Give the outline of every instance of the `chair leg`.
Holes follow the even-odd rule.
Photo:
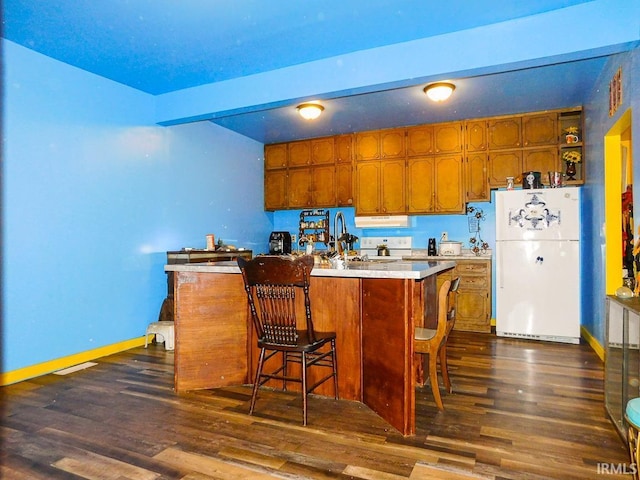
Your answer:
[[[439,352],[441,372],[443,378],[444,384],[448,392],[452,394],[452,387],[449,376],[447,358],[446,343],[440,348]]]
[[[262,347],[260,354],[254,382],[249,414],[252,415],[254,410],[258,389],[260,384],[260,380],[262,372],[266,349]]]
[[[287,391],[287,385],[286,380],[288,361],[288,352],[284,351],[282,352],[283,358],[283,377],[282,382],[283,388],[282,386],[283,391]]]
[[[444,410],[444,408],[440,394],[437,373],[437,352],[429,355],[429,373],[430,381],[434,398],[437,406],[440,410]]]
[[[307,424],[307,362],[306,353],[302,351],[301,358],[302,362],[301,363],[302,387],[303,401],[303,425],[306,426]]]
[[[335,344],[335,340],[331,340],[332,356],[332,362],[334,382],[334,397],[337,401],[338,397],[338,385],[337,368],[336,351]]]

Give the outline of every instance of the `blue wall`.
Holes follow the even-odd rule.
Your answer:
[[[141,336],[149,322],[155,321],[167,287],[163,269],[166,250],[205,246],[205,234],[213,233],[227,243],[258,249],[272,228],[272,215],[263,212],[263,145],[208,122],[164,128],[152,125],[155,108],[153,97],[43,56],[4,40],[4,95],[3,276],[3,371],[9,371]]]
[[[630,52],[611,56],[601,74],[588,104],[584,106],[587,143],[585,147],[585,153],[587,165],[587,183],[585,187],[585,213],[584,256],[583,261],[584,273],[583,278],[586,295],[583,296],[583,324],[603,345],[605,338],[605,251],[606,239],[603,229],[606,221],[604,207],[605,180],[604,169],[604,136],[626,111],[632,108],[632,137],[634,157],[634,215],[636,227],[640,225],[640,199],[638,195],[640,180],[640,47]],[[609,83],[618,69],[622,69],[623,92],[621,105],[613,116],[609,117]]]

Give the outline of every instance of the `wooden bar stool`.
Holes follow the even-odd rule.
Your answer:
[[[634,479],[638,480],[638,464],[640,449],[639,437],[640,425],[640,398],[634,398],[629,401],[626,406],[625,417],[629,425],[628,432],[628,440],[631,463],[637,467],[633,469]]]

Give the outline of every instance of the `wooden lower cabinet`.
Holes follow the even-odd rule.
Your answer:
[[[455,326],[456,330],[486,333],[491,332],[491,315],[492,311],[491,292],[491,260],[487,259],[474,258],[461,260],[456,259],[457,266],[452,270],[439,274],[437,279],[438,287],[446,280],[460,277],[460,284],[456,298],[456,321]]]

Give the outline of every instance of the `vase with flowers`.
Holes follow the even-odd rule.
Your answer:
[[[566,172],[567,180],[576,180],[575,177],[577,171],[576,167],[576,163],[581,162],[582,158],[582,153],[578,150],[568,150],[562,153],[562,158],[566,164]]]

